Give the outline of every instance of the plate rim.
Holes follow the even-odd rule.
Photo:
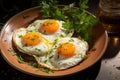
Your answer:
[[[5,24],[1,30],[0,35],[0,47],[1,52],[0,52],[2,55],[2,56],[9,65],[17,69],[18,70],[28,74],[37,76],[48,77],[59,77],[63,76],[71,75],[78,72],[79,71],[74,71],[74,73],[67,73],[64,75],[63,74],[55,76],[51,76],[43,75],[35,74],[28,72],[25,71],[18,68],[18,67],[11,63],[9,61],[5,55],[4,51],[2,50],[1,49],[2,49],[1,44],[1,39],[3,32],[6,28],[8,24],[12,19],[21,14],[28,11],[35,9],[40,8],[40,6],[36,6],[38,7],[33,7],[20,12],[15,15],[8,20]],[[104,47],[101,53],[97,59],[90,65],[83,69],[82,71],[86,69],[87,68],[88,68],[97,62],[103,55],[107,47],[108,43],[108,36],[107,31],[104,31],[104,34],[106,39],[104,40],[106,40],[105,43]],[[92,12],[91,14],[93,15]],[[95,16],[95,15],[94,14],[94,16]]]

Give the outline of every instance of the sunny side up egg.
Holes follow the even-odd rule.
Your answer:
[[[33,22],[33,23],[29,25],[27,29],[31,31],[34,31],[32,30],[40,32],[45,38],[49,40],[49,41],[51,45],[54,41],[55,40],[58,38],[68,37],[66,36],[71,37],[72,36],[74,31],[72,30],[68,32],[70,33],[66,33],[67,30],[64,28],[63,27],[64,22],[62,21],[50,19],[47,19],[43,20],[37,20]]]
[[[53,66],[56,66],[54,67],[61,70],[62,69],[66,69],[76,65],[80,62],[85,58],[87,54],[86,54],[88,50],[88,46],[89,47],[87,42],[83,40],[77,39],[79,38],[75,38],[71,37],[73,38],[68,37],[64,38],[63,38],[59,40],[58,41],[56,45],[55,45],[52,52],[51,51],[51,56],[53,56],[50,60]]]
[[[81,62],[86,56],[88,54],[86,54],[88,50],[88,46],[89,47],[86,41],[82,40],[81,40],[77,38],[66,37],[66,38],[59,39],[52,49],[51,50],[46,57],[42,57],[34,56],[37,62],[41,65],[50,69],[55,70],[61,70],[69,68],[74,66]]]
[[[25,53],[29,55],[42,55],[46,54],[49,50],[49,45],[47,40],[43,38],[41,34],[37,32],[30,32],[25,29],[27,28],[21,28],[16,30],[15,30],[13,34],[13,42],[17,49],[21,52]]]

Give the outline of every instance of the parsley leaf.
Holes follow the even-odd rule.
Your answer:
[[[41,5],[40,13],[42,14],[42,18],[45,19],[52,19],[61,20],[65,22],[63,25],[64,28],[68,30],[66,32],[70,33],[69,32],[69,31],[74,30],[74,35],[76,36],[80,36],[89,43],[90,41],[91,43],[90,39],[90,35],[93,33],[89,31],[89,29],[98,23],[98,19],[93,16],[86,11],[86,10],[88,7],[87,3],[88,3],[89,0],[80,0],[78,4],[80,5],[77,7],[75,7],[75,3],[70,3],[72,4],[62,6],[58,6],[58,1],[54,0],[41,0],[40,7]]]
[[[79,8],[82,10],[86,10],[88,8],[87,4],[89,0],[80,0],[79,4]]]

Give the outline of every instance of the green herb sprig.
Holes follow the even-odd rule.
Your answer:
[[[89,0],[80,0],[79,5],[80,6],[76,8],[75,5],[75,3],[72,3],[68,5],[66,5],[62,7],[58,6],[58,1],[54,0],[43,0],[43,2],[42,0],[40,4],[41,8],[40,13],[42,14],[42,18],[45,18],[43,19],[47,18],[52,19],[62,20],[66,23],[62,24],[64,25],[62,26],[68,30],[67,32],[71,31],[69,30],[74,30],[74,35],[79,36],[81,36],[84,40],[88,41],[89,44],[90,41],[90,37],[91,33],[89,32],[89,28],[93,27],[96,23],[97,25],[98,19],[87,13],[86,10],[88,8],[87,4]]]
[[[41,7],[40,13],[42,13],[42,18],[49,18],[61,20],[64,20],[68,18],[65,14],[64,10],[60,9],[57,5],[58,5],[58,1],[54,0],[43,0],[40,5]]]

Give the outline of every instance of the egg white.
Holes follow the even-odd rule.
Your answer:
[[[73,30],[70,31],[70,33],[66,33],[66,28],[65,30],[62,26],[64,22],[62,21],[56,20],[56,21],[59,25],[60,28],[57,30],[58,31],[52,34],[44,34],[41,29],[41,25],[46,21],[50,19],[46,19],[44,20],[37,20],[33,22],[33,23],[29,25],[27,29],[31,31],[35,30],[33,31],[39,31],[45,38],[49,40],[50,44],[53,44],[54,40],[56,40],[58,38],[68,37],[66,36],[71,37],[73,34]]]
[[[46,55],[40,56],[33,55],[33,56],[37,62],[40,67],[48,68],[49,69],[54,70],[58,70],[58,69],[54,67],[51,63],[49,58],[51,57],[49,56],[48,55],[50,54],[46,54]]]
[[[49,56],[52,56],[50,59],[51,64],[56,68],[59,70],[64,69],[66,69],[76,65],[80,62],[86,57],[86,53],[88,50],[88,45],[86,41],[78,39],[79,38],[75,38],[65,37],[67,38],[63,38],[59,40],[58,41],[55,46],[54,46],[52,51]],[[75,54],[74,56],[67,58],[66,58],[62,56],[57,53],[57,49],[61,44],[66,43],[68,42],[73,43],[74,44],[76,49]]]
[[[42,55],[46,54],[49,50],[49,46],[46,40],[46,42],[41,42],[40,44],[33,46],[26,46],[21,42],[23,41],[21,41],[23,36],[28,32],[26,29],[27,28],[22,28],[15,30],[13,34],[13,42],[18,50],[29,55]]]
[[[79,38],[73,38],[68,37],[60,39],[59,39],[49,53],[43,56],[38,56],[34,55],[34,56],[36,60],[40,66],[48,68],[52,70],[60,70],[67,69],[76,65],[82,61],[86,56],[88,54],[86,54],[88,50],[88,45],[86,41],[78,39]],[[76,48],[75,55],[71,57],[67,58],[66,58],[62,56],[57,53],[57,49],[61,44],[66,43],[68,42],[72,43],[74,44]]]

